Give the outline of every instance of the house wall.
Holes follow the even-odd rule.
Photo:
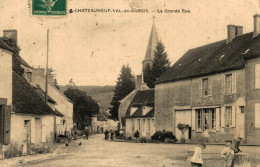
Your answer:
[[[24,155],[37,153],[41,149],[48,151],[53,143],[54,139],[55,141],[54,134],[54,116],[52,115],[44,115],[46,116],[40,115],[18,114],[12,113],[11,116],[11,142],[10,146],[6,149],[6,153],[5,153],[7,157],[19,156]],[[40,120],[40,124],[36,125],[36,123],[35,119],[39,119]]]
[[[256,82],[260,83],[259,82],[260,77],[258,76],[256,76],[256,65],[260,65],[260,58],[256,58],[248,61],[247,62],[245,70],[246,76],[246,93],[247,95],[245,112],[246,122],[246,123],[247,143],[260,143],[260,127],[257,127],[257,123],[255,123],[260,121],[260,120],[256,118],[255,112],[259,112],[256,107],[256,104],[260,104],[260,89],[256,87]]]
[[[151,137],[155,132],[155,119],[153,118],[127,118],[126,121],[125,137],[127,138],[131,137],[133,140],[134,136],[134,133],[138,130],[140,134],[140,137],[145,137],[147,139],[151,139]],[[150,121],[150,129],[149,131],[148,124],[149,126],[148,121]],[[139,125],[138,120],[140,120],[140,128],[139,130]]]
[[[63,132],[64,134],[65,130],[70,131],[73,127],[73,103],[68,100],[62,93],[53,86],[50,84],[48,84],[48,94],[55,102],[56,100],[57,105],[54,107],[58,110],[64,115],[64,118],[66,121],[63,127]],[[44,91],[45,89],[45,80],[39,76],[34,76],[33,78],[33,82],[34,84],[38,84]]]
[[[175,121],[173,110],[174,112],[173,107],[176,106],[190,106],[191,104],[191,81],[189,80],[182,80],[184,81],[179,81],[172,83],[156,84],[155,87],[155,119],[156,131],[163,131],[163,130],[175,132]]]
[[[12,53],[3,49],[0,48],[0,64],[1,62],[0,69],[0,79],[1,77],[0,84],[0,98],[6,98],[7,100],[7,105],[11,105],[12,103]]]
[[[186,109],[191,109],[192,131],[191,137],[193,141],[199,140],[206,137],[211,141],[218,142],[222,142],[226,139],[231,139],[239,136],[244,137],[241,131],[240,127],[244,125],[241,121],[243,117],[240,113],[239,106],[245,106],[245,69],[237,70],[203,77],[201,77],[168,83],[156,84],[155,89],[155,109],[156,131],[171,131],[175,134],[178,133],[176,127],[177,126],[175,117],[176,115],[175,111]],[[203,108],[213,108],[217,111],[216,118],[216,124],[217,128],[214,130],[197,131],[196,127],[196,115],[195,113],[196,109],[200,109]],[[232,85],[235,89],[234,92],[227,94],[225,91],[225,75],[230,74],[234,75],[233,83],[237,83]],[[225,127],[225,111],[227,106],[232,106],[232,127]],[[204,78],[208,78],[209,87],[208,94],[210,95],[204,96],[202,93],[202,79],[206,79]]]
[[[126,113],[128,107],[133,99],[137,92],[136,88],[135,90],[134,90],[123,99],[120,102],[120,104],[118,110],[118,116],[120,125],[120,129],[124,129],[124,127],[122,125],[122,117],[124,117]]]

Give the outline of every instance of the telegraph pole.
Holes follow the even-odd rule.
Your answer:
[[[48,71],[48,59],[49,45],[49,29],[47,29],[47,54],[46,69],[46,77],[45,92],[45,102],[47,103],[48,89],[48,74],[49,76]]]

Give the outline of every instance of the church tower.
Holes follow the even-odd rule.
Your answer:
[[[149,39],[148,44],[146,51],[145,57],[142,63],[142,67],[143,71],[144,69],[147,65],[148,63],[151,67],[152,63],[157,43],[158,43],[158,39],[155,25],[155,20],[154,22],[155,17],[153,17],[153,22],[151,31]]]

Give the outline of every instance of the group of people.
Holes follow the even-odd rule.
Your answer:
[[[114,131],[112,130],[110,130],[110,133],[107,129],[104,133],[105,135],[105,140],[108,140],[110,136],[110,140],[113,140],[114,135]],[[109,136],[109,134],[110,134],[110,135]]]
[[[239,148],[240,143],[242,139],[243,138],[238,138],[237,140],[233,140],[233,141],[230,140],[226,141],[226,146],[222,151],[220,154],[223,159],[224,159],[225,167],[234,167],[234,158],[236,153],[241,152],[242,152]],[[203,162],[202,157],[202,150],[206,148],[206,146],[204,143],[200,143],[197,147],[195,147],[193,156],[191,159],[191,166],[194,167],[202,167]]]

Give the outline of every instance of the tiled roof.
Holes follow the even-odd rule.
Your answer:
[[[34,89],[26,80],[26,79],[19,75],[13,72],[13,100],[14,112],[18,113],[27,114],[46,115],[52,114],[56,114],[44,101],[40,96]]]
[[[55,109],[54,113],[55,111],[55,115],[62,117],[64,116],[59,110]]]
[[[19,54],[18,56],[19,50],[19,49],[17,45],[10,39],[6,37],[0,37],[0,48],[2,48],[6,50],[8,50],[14,53],[13,56],[17,57],[16,58],[20,60],[21,64],[29,68],[34,69],[23,59],[22,58]]]
[[[33,88],[36,90],[43,100],[45,100],[45,91],[43,90],[42,89],[38,84],[37,86]],[[55,102],[49,95],[46,96],[48,97],[47,101],[51,103],[56,104],[56,100]]]
[[[146,114],[147,115],[142,115],[142,107],[145,106],[149,106],[154,107],[154,89],[150,89],[148,90],[144,90],[138,91],[130,104],[127,109],[125,117],[127,118],[134,117],[153,117],[154,115],[154,109],[153,109]],[[131,107],[138,107],[138,108],[131,116],[130,114]]]
[[[235,37],[232,41],[228,43],[224,40],[189,50],[167,71],[155,82],[158,83],[162,83],[175,81],[179,80],[192,78],[214,74],[232,70],[244,68],[245,64],[245,57],[252,55],[260,55],[260,50],[259,46],[260,42],[260,35],[253,37],[253,33],[248,33],[243,35]]]

